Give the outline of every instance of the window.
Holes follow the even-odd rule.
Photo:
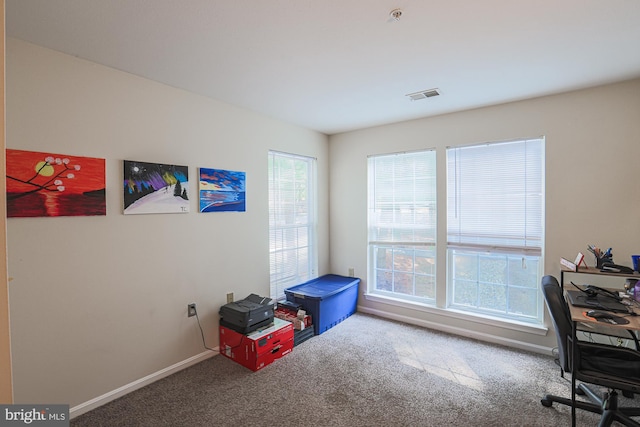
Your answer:
[[[375,156],[368,159],[368,240],[370,273],[369,288],[370,293],[410,300],[431,303],[435,303],[436,188],[435,151],[421,151],[408,153]]]
[[[542,267],[543,213],[543,138],[452,148],[447,148],[447,283],[449,307],[532,323],[542,323],[542,301],[539,289]]]
[[[269,242],[270,264],[270,296],[274,299],[283,299],[285,288],[305,282],[317,276],[316,224],[315,167],[316,160],[312,158],[270,151],[268,163],[269,185]]]

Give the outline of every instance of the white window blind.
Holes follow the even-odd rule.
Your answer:
[[[543,212],[543,169],[544,145],[542,138],[451,148],[447,149],[447,261],[448,306],[460,310],[474,312],[520,322],[542,324],[543,305],[539,285],[542,268]]]
[[[436,182],[435,151],[425,151],[375,156],[368,158],[369,181],[368,186],[368,222],[369,264],[371,268],[370,293],[390,293],[397,297],[412,299],[435,299],[436,194]]]
[[[543,231],[543,139],[534,139],[451,148],[447,149],[447,239],[449,248],[468,249],[494,249],[504,252],[514,251],[522,254],[541,255]]]
[[[270,151],[268,168],[269,178],[269,242],[270,264],[270,297],[276,299],[284,298],[284,289],[307,281],[317,276],[315,173],[315,159],[308,157]]]
[[[415,152],[369,157],[370,182],[369,187],[369,242],[420,243],[434,244],[436,235],[435,155],[435,151]]]

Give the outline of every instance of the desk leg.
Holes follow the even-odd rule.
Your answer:
[[[570,359],[571,367],[570,365],[571,377],[571,407],[572,427],[576,427],[576,378],[574,374],[574,368],[577,364],[576,348],[577,338],[577,323],[572,321],[572,332],[571,355]]]

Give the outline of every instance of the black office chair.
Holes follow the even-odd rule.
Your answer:
[[[562,291],[556,278],[552,276],[543,276],[541,284],[546,303],[552,318],[556,333],[561,374],[568,373],[581,382],[572,392],[572,398],[548,395],[541,399],[542,406],[550,407],[555,402],[602,415],[599,426],[610,426],[614,420],[628,426],[640,427],[639,423],[629,417],[640,416],[640,407],[618,407],[617,389],[632,395],[640,391],[640,352],[632,349],[582,341],[576,341],[576,366],[572,367],[572,323],[569,310]],[[609,391],[601,397],[591,390],[585,383],[606,387]],[[576,401],[575,393],[588,396],[593,402]]]

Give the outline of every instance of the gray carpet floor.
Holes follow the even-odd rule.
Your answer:
[[[288,355],[259,371],[253,372],[226,358],[219,355],[163,379],[71,420],[71,426],[253,426],[311,426],[567,426],[571,425],[570,408],[556,404],[549,408],[541,406],[540,399],[547,393],[570,396],[570,378],[562,378],[553,357],[525,352],[358,313],[333,328],[300,344]],[[577,426],[596,426],[600,416],[578,410]],[[637,406],[640,398],[628,399],[620,397],[621,405]]]

